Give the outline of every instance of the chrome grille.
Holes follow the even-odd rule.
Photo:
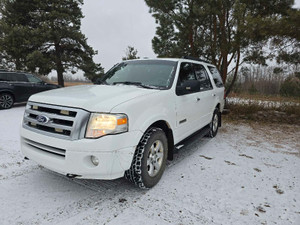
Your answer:
[[[81,109],[65,107],[32,102],[28,102],[25,111],[23,122],[23,127],[25,128],[45,135],[52,136],[64,139],[76,140],[84,137],[85,130],[89,117],[90,113],[86,111]]]
[[[66,150],[64,149],[54,147],[50,146],[35,142],[31,140],[27,139],[23,139],[24,143],[25,143],[34,149],[38,151],[42,151],[47,153],[50,154],[64,158],[65,158]]]

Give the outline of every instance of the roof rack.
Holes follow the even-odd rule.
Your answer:
[[[193,60],[202,62],[207,63],[211,63],[205,60],[203,60],[199,58],[191,56],[184,56],[181,58],[186,59]]]

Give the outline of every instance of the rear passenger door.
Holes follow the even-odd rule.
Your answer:
[[[203,65],[199,64],[194,64],[194,68],[197,79],[200,81],[200,92],[198,95],[200,99],[199,102],[197,110],[199,112],[200,118],[200,123],[202,128],[211,122],[214,109],[215,105],[215,100],[213,87],[209,77],[209,75],[207,71]]]

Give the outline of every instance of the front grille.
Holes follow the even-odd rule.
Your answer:
[[[37,107],[36,105],[31,105],[31,109],[34,110],[38,110],[40,112],[51,113],[53,114],[65,116],[65,115],[67,114],[63,113],[65,111],[60,109],[54,108],[52,108],[40,106]],[[76,117],[77,112],[75,111],[69,111],[69,113],[66,115],[71,117]]]
[[[25,143],[34,149],[38,151],[46,152],[46,153],[50,154],[64,158],[65,158],[66,152],[66,150],[64,149],[54,147],[47,145],[42,144],[28,139],[23,139]]]
[[[84,110],[80,109],[58,106],[39,103],[32,102],[28,102],[25,111],[23,123],[23,127],[30,130],[49,136],[53,136],[64,139],[76,140],[84,137],[85,128],[89,118],[90,113]]]
[[[28,122],[28,124],[27,125],[31,127],[32,128],[33,128],[44,131],[54,133],[63,135],[68,136],[72,135],[71,134],[71,131],[66,129],[59,129],[51,127],[38,124],[32,122]]]

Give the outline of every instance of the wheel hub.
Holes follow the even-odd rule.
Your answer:
[[[147,160],[147,167],[149,176],[153,177],[158,174],[158,173],[160,170],[162,165],[163,159],[164,150],[162,142],[160,140],[156,140],[151,146],[149,152],[149,154]]]
[[[10,108],[13,102],[13,100],[11,96],[9,95],[2,95],[0,99],[0,103],[1,107],[7,109],[5,108]]]
[[[216,114],[215,113],[212,123],[213,128],[212,126],[213,130],[213,132],[217,132],[216,131],[218,127],[218,115]]]

